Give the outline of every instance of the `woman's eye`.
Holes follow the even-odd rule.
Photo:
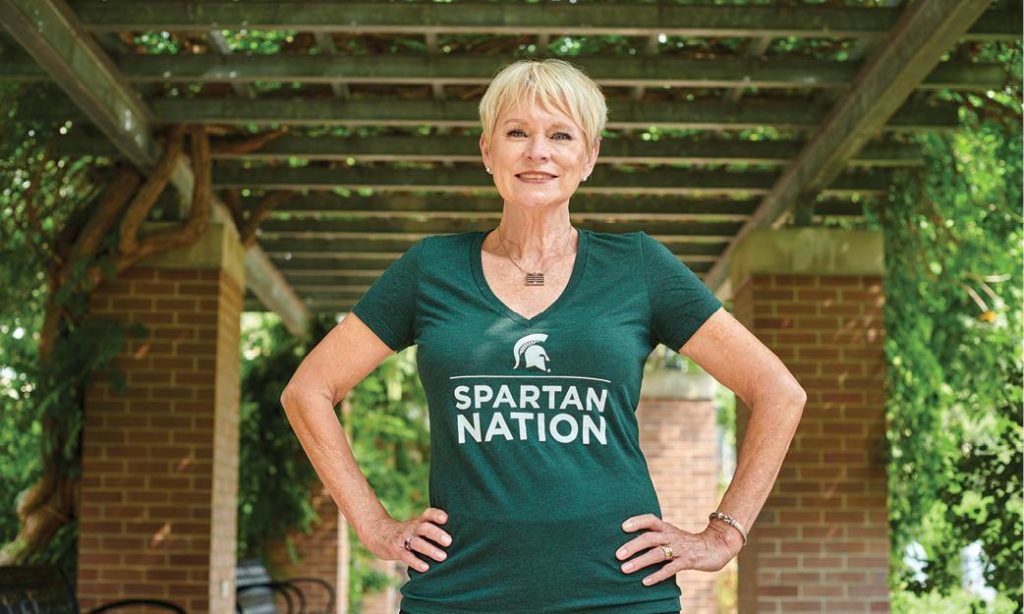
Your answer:
[[[526,135],[523,131],[519,129],[512,129],[506,134],[509,136],[513,136],[517,134],[521,134]],[[563,132],[558,132],[554,134],[556,137],[560,135],[565,137],[569,140],[573,139],[570,134]]]

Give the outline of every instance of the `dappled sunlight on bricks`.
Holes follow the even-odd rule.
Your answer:
[[[880,457],[879,441],[884,441],[885,369],[882,283],[880,277],[868,275],[787,275],[754,273],[734,289],[734,315],[783,360],[809,396],[803,416],[775,486],[751,533],[751,543],[740,553],[740,612],[869,612],[889,610],[887,576],[889,546],[884,459]],[[736,412],[744,428],[750,410],[740,403]]]
[[[221,578],[233,586],[236,535],[235,498],[237,479],[239,349],[238,321],[243,285],[219,268],[170,269],[141,265],[126,271],[116,283],[98,290],[92,304],[94,313],[107,315],[124,323],[137,322],[149,328],[146,338],[126,337],[126,347],[115,362],[125,375],[125,389],[118,393],[109,382],[98,381],[87,391],[83,427],[83,476],[79,514],[81,521],[79,579],[80,608],[88,608],[113,599],[144,596],[170,599],[192,612],[229,611],[232,606],[210,587],[219,587]]]

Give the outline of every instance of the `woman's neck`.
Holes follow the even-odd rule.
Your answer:
[[[534,262],[573,251],[575,232],[566,208],[550,211],[540,211],[525,213],[506,207],[496,230],[496,243],[501,245],[513,259]]]

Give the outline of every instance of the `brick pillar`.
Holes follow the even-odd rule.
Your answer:
[[[86,393],[83,427],[83,473],[78,513],[80,519],[78,593],[83,610],[117,598],[150,597],[171,599],[192,613],[233,611],[236,552],[236,520],[240,357],[239,322],[244,290],[244,252],[233,227],[212,222],[196,244],[166,252],[136,264],[115,281],[104,284],[91,298],[92,311],[126,324],[137,321],[149,329],[147,339],[129,338],[116,364],[125,375],[126,389],[119,394],[104,381],[95,383]],[[166,228],[167,224],[147,224],[144,231]]]
[[[717,429],[713,399],[717,383],[707,374],[687,374],[676,370],[660,369],[645,374],[637,416],[640,427],[640,443],[648,464],[661,507],[663,519],[686,531],[698,533],[707,526],[707,515],[717,507],[719,466]],[[686,614],[718,614],[718,603],[715,587],[719,577],[730,572],[729,567],[717,573],[688,570],[678,573],[675,578],[682,592],[681,607]]]
[[[293,562],[290,557],[288,544],[284,541],[276,545],[271,554],[276,580],[297,577],[312,577],[322,579],[334,587],[336,596],[335,612],[342,614],[348,611],[347,596],[347,548],[343,541],[347,541],[348,527],[343,515],[325,487],[318,480],[311,490],[311,503],[320,517],[320,521],[313,524],[309,535],[297,530],[289,533],[292,548],[298,556],[298,561]],[[321,612],[326,610],[327,604],[326,591],[309,583],[302,583],[307,599],[306,606],[312,611]]]
[[[739,555],[739,612],[889,612],[888,566],[889,548],[884,451],[885,437],[885,374],[882,278],[883,272],[883,240],[879,233],[815,228],[759,229],[740,241],[731,264],[734,315],[781,358],[809,395],[800,425],[773,490],[750,533],[750,542]],[[742,443],[751,411],[737,400],[737,441]]]

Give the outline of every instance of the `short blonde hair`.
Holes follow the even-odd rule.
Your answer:
[[[580,69],[561,59],[549,58],[541,61],[525,59],[517,61],[501,69],[492,80],[478,106],[485,141],[489,143],[498,117],[507,110],[521,103],[531,102],[536,95],[545,107],[559,111],[570,117],[581,127],[589,149],[595,148],[607,123],[607,108],[604,96],[599,86]]]

